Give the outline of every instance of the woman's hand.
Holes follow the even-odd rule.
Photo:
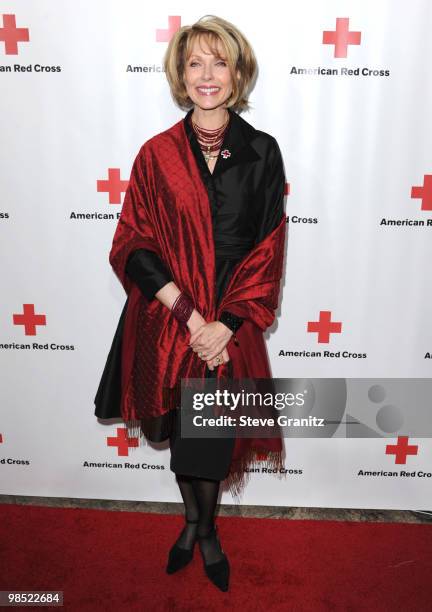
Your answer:
[[[214,321],[203,325],[202,325],[191,333],[189,344],[194,351],[199,354],[200,357],[208,362],[214,360],[214,358],[221,354],[225,348],[233,333],[226,325],[219,321]]]
[[[217,364],[217,357],[209,361],[207,361],[207,366],[210,370],[214,370],[214,368],[219,366],[230,361],[230,357],[227,348],[225,347],[222,352],[218,355],[219,359],[219,361]]]
[[[187,322],[187,326],[189,330],[190,333],[192,334],[202,327],[202,326],[206,324],[205,320],[199,312],[198,310],[194,309],[188,321]]]

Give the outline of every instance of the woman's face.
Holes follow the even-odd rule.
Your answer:
[[[184,77],[184,81],[187,92],[194,104],[204,109],[213,109],[223,105],[230,96],[232,92],[232,80],[230,71],[227,63],[225,60],[220,41],[217,41],[218,56],[213,55],[205,40],[202,39],[202,46],[200,46],[199,40],[195,39],[190,55],[185,64]]]

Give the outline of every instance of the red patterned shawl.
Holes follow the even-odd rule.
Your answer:
[[[178,287],[192,297],[196,307],[206,321],[214,321],[225,308],[246,320],[237,332],[239,347],[230,341],[227,346],[231,360],[231,367],[225,364],[217,368],[217,377],[231,375],[235,378],[266,378],[271,376],[263,333],[274,321],[282,274],[286,224],[285,213],[276,228],[246,256],[237,265],[217,309],[215,302],[215,259],[210,202],[181,120],[169,129],[153,137],[142,146],[135,159],[121,214],[114,237],[109,259],[129,298],[122,345],[122,393],[121,406],[122,418],[126,423],[146,418],[160,416],[175,406],[178,396],[173,390],[179,389],[180,377],[204,378],[206,365],[188,346],[189,332],[177,322],[167,307],[155,299],[149,303],[124,271],[128,257],[134,249],[145,248],[156,252],[169,268]],[[276,468],[282,467],[282,443],[280,438],[258,439],[243,439],[237,438],[229,478],[232,491],[238,491],[246,467],[257,460],[266,460]]]

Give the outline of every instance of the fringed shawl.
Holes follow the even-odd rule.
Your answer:
[[[218,306],[215,302],[215,255],[210,202],[185,132],[183,121],[179,121],[169,129],[153,137],[142,146],[135,159],[121,214],[114,237],[109,259],[128,296],[122,347],[121,408],[122,418],[131,431],[137,432],[146,420],[163,415],[178,405],[181,378],[203,378],[207,365],[188,345],[189,331],[178,323],[168,308],[156,299],[148,302],[126,273],[126,262],[131,252],[142,247],[156,252],[169,268],[177,286],[191,297],[197,309],[207,322],[216,320],[224,308],[245,319],[237,334],[239,346],[230,341],[227,346],[232,361],[217,368],[217,377],[252,378],[267,378],[271,376],[263,333],[274,321],[282,274],[286,224],[285,213],[276,228],[237,264]],[[281,438],[253,439],[237,438],[227,483],[234,494],[239,493],[247,476],[247,468],[262,460],[278,470],[283,467]]]

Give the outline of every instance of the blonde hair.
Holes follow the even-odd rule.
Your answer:
[[[187,93],[183,77],[186,62],[191,53],[192,47],[195,40],[204,37],[213,54],[218,57],[217,42],[220,41],[231,74],[233,90],[225,105],[238,111],[247,110],[250,106],[248,100],[249,90],[257,70],[257,62],[251,46],[246,38],[232,23],[213,15],[206,15],[190,26],[182,26],[171,39],[167,48],[163,61],[164,70],[169,84],[172,96],[177,105],[184,110],[190,109],[194,104]],[[239,70],[240,78],[236,77]]]

